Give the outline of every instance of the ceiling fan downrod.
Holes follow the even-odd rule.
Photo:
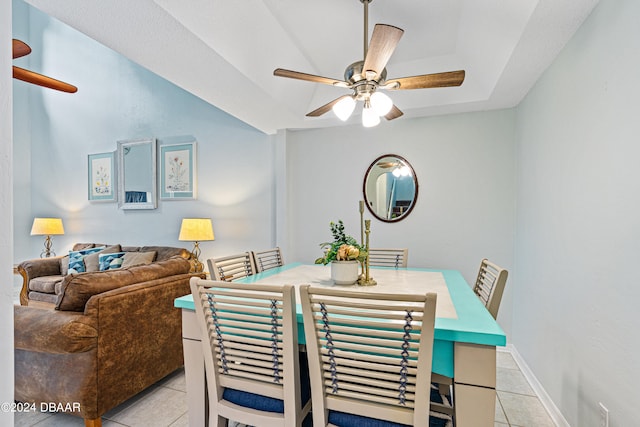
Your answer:
[[[364,7],[364,38],[363,36],[364,44],[364,48],[363,61],[365,57],[366,58],[368,51],[368,7],[369,3],[374,0],[359,0],[363,3]]]

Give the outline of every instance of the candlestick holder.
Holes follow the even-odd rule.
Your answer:
[[[365,249],[367,251],[367,255],[364,264],[364,275],[359,279],[358,284],[362,286],[370,286],[377,285],[377,282],[370,276],[369,255],[369,246],[370,224],[371,220],[364,220],[364,226],[365,230],[364,231],[366,236]]]

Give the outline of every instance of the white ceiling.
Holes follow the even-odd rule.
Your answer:
[[[363,4],[358,0],[66,0],[25,0],[30,4],[98,41],[188,91],[265,133],[274,133],[279,130],[343,125],[331,112],[319,118],[306,118],[306,113],[351,90],[273,76],[273,70],[279,67],[339,79],[348,65],[363,58]],[[511,107],[518,104],[599,1],[592,0],[373,0],[369,7],[369,37],[375,23],[391,24],[406,31],[387,66],[388,79],[463,69],[467,78],[460,87],[387,92],[405,115],[397,120],[413,117]],[[359,123],[358,113],[346,123]]]

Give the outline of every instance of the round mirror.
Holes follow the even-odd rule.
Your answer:
[[[414,207],[418,194],[418,184],[416,175],[410,164],[402,157],[392,154],[386,154],[375,159],[366,172],[363,185],[363,191],[366,204],[370,212],[378,219],[385,222],[393,222],[398,221],[406,217]]]

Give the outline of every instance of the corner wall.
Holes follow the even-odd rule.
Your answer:
[[[14,398],[13,386],[14,370],[13,302],[11,286],[7,285],[12,282],[13,236],[13,214],[12,201],[13,197],[12,156],[13,129],[12,122],[12,101],[13,97],[12,86],[11,64],[12,12],[11,2],[0,2],[0,70],[0,125],[0,283],[4,285],[0,287],[0,344],[0,385],[0,403],[12,403]],[[13,425],[13,415],[10,411],[2,410],[0,414],[0,425]]]
[[[610,427],[638,425],[640,369],[636,361],[640,348],[637,330],[639,325],[637,303],[640,299],[637,264],[640,257],[640,170],[638,166],[640,125],[638,117],[640,54],[640,3],[634,0],[602,0],[558,57],[517,109],[518,163],[516,258],[514,298],[513,343],[571,426],[600,427],[598,405],[600,401],[610,410]]]

